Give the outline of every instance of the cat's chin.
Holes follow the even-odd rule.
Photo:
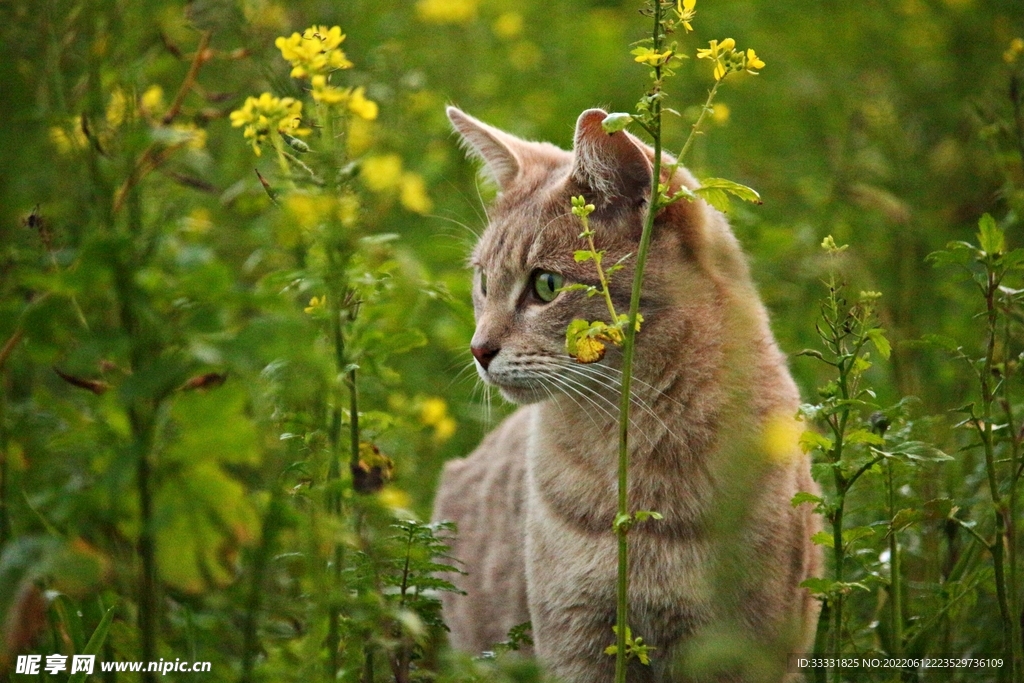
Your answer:
[[[549,398],[551,394],[541,389],[524,387],[506,386],[499,386],[499,392],[505,400],[518,405],[523,405],[540,402]]]

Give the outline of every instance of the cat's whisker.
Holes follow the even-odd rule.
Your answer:
[[[429,214],[424,217],[426,217],[445,221],[463,229],[470,234],[475,243],[480,237],[480,233],[479,233],[467,224],[454,218],[438,214]],[[454,235],[446,235],[444,236],[454,237]]]
[[[612,372],[613,368],[592,364],[581,364],[569,361],[562,361],[561,367],[568,371],[593,377],[595,379],[605,380],[612,383],[614,387],[622,389],[621,370],[618,377]],[[664,422],[659,417],[648,402],[635,392],[631,391],[631,401],[649,413],[665,426]],[[676,402],[657,389],[637,378],[632,378],[635,383],[648,387],[656,393],[655,399],[659,396],[663,397],[670,401]]]
[[[570,399],[579,409],[583,413],[590,419],[595,428],[599,429],[600,425],[591,413],[573,396],[564,389],[569,389],[591,404],[614,421],[614,417],[606,410],[586,395],[575,389],[571,385],[563,383],[556,373],[544,373],[544,378],[560,386],[560,393]]]
[[[554,360],[563,371],[593,381],[597,381],[602,384],[610,383],[612,388],[621,391],[621,380],[612,374],[600,372],[602,370],[611,370],[595,364],[581,364],[557,358]],[[631,391],[631,402],[640,410],[649,415],[659,423],[664,431],[669,435],[676,436],[673,431],[646,401],[635,393]],[[618,407],[618,403],[612,401],[602,395],[602,398]],[[631,425],[636,426],[631,417]],[[654,444],[648,437],[648,442]],[[645,434],[646,437],[646,432],[639,432]]]
[[[663,390],[648,383],[641,379],[634,376],[631,381],[636,384],[649,390],[653,395],[653,400],[663,399],[673,404],[679,408],[685,409],[685,406],[670,396]],[[608,379],[615,381],[620,387],[622,372],[620,369],[610,366],[597,363],[593,364],[581,365],[577,363],[572,364],[578,367],[586,367],[594,369],[596,371],[602,371]]]
[[[547,378],[575,392],[597,408],[613,422],[618,422],[617,405],[613,401],[596,390],[568,377],[548,373]],[[634,420],[630,417],[630,425],[635,433],[642,435],[652,447],[655,445],[646,433],[640,430]],[[605,402],[610,408],[603,408],[595,399],[584,393],[585,391],[592,393],[594,397]]]
[[[455,385],[469,380],[469,376],[471,372],[475,377],[475,361],[471,361],[467,364],[463,365],[462,369],[451,379],[446,388],[446,390],[450,390]]]

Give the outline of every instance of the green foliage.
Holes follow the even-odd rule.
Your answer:
[[[474,661],[438,655],[431,638],[439,629],[428,568],[443,552],[424,531],[394,528],[397,519],[426,518],[439,465],[470,450],[490,424],[470,385],[451,382],[473,329],[460,223],[478,227],[473,168],[450,142],[442,104],[451,101],[525,137],[570,144],[568,122],[596,101],[610,104],[606,128],[650,135],[656,111],[697,177],[735,176],[738,194],[705,179],[703,193],[659,188],[665,202],[739,198],[729,216],[747,252],[782,346],[827,362],[793,362],[815,430],[803,435],[826,493],[795,496],[840,525],[841,580],[834,563],[811,590],[844,608],[837,652],[926,654],[1005,651],[1021,608],[1018,507],[1022,251],[1013,247],[1024,210],[1023,26],[1017,1],[859,4],[720,2],[696,23],[693,2],[662,3],[668,41],[636,40],[636,4],[525,0],[514,7],[489,2],[342,3],[150,0],[128,3],[13,0],[0,10],[0,448],[0,678],[18,652],[82,654],[105,634],[102,659],[183,658],[213,661],[210,680],[336,680],[395,679],[458,681],[540,681],[536,665],[505,659]],[[296,77],[274,42],[312,25],[344,28],[348,68]],[[836,321],[858,306],[844,352],[820,346],[815,326],[818,279],[841,266],[848,292],[885,290],[884,300],[846,295]],[[254,127],[249,139],[230,117],[262,94],[303,103],[301,126]],[[763,48],[768,66],[752,77],[753,58],[719,37],[703,59],[682,59],[693,23]],[[972,680],[965,672],[919,671],[922,680]],[[404,559],[418,567],[400,604]],[[634,108],[638,77],[655,76]],[[626,332],[621,313],[600,322]],[[846,680],[869,680],[869,672],[846,670]],[[614,335],[586,324],[591,339]],[[833,253],[816,248],[831,233]],[[841,439],[829,427],[846,417]]]

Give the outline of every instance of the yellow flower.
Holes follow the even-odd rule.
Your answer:
[[[698,49],[697,57],[703,59],[705,58],[715,60],[720,59],[723,54],[731,51],[735,46],[735,42],[732,38],[727,38],[720,43],[716,40],[710,40],[708,49]]]
[[[283,203],[288,215],[288,227],[297,227],[303,232],[313,231],[330,219],[330,215],[336,210],[335,199],[334,195],[323,193],[314,193],[299,191],[293,191],[284,198]]]
[[[578,340],[576,344],[576,359],[579,363],[586,364],[597,362],[603,358],[605,354],[605,345],[600,341],[590,337],[583,337]]]
[[[760,69],[766,65],[756,54],[753,49],[737,51],[735,41],[729,37],[720,42],[715,40],[710,41],[709,48],[698,50],[697,57],[701,59],[708,59],[714,61],[714,78],[719,81],[729,74],[744,71],[756,75]]]
[[[396,153],[380,156],[372,156],[363,160],[361,167],[360,174],[363,181],[369,189],[375,192],[385,192],[397,188],[401,182],[402,172],[402,160]]]
[[[326,76],[322,74],[318,74],[313,76],[311,80],[312,90],[312,95],[315,101],[330,105],[345,103],[349,99],[350,91],[346,89],[342,89],[334,86],[328,85]]]
[[[730,120],[731,110],[725,103],[714,104],[711,114],[712,120],[719,125],[724,125]]]
[[[78,150],[87,149],[89,142],[88,138],[82,129],[82,123],[79,117],[70,117],[68,120],[68,127],[60,126],[52,126],[49,131],[49,136],[50,140],[57,148],[60,153],[66,155]]]
[[[341,224],[345,227],[353,227],[358,221],[360,206],[358,196],[353,194],[343,194],[338,199],[337,214]]]
[[[248,97],[241,108],[230,113],[230,119],[233,127],[245,127],[243,134],[253,147],[254,152],[258,157],[261,153],[260,145],[269,139],[270,135],[275,132],[298,136],[307,135],[310,131],[301,127],[302,109],[302,102],[290,97],[278,98],[266,92],[257,97]]]
[[[407,510],[411,507],[412,501],[408,493],[393,486],[385,486],[378,495],[381,503],[392,510],[399,511]]]
[[[746,51],[744,68],[750,73],[756,75],[759,69],[763,68],[765,64],[762,60],[758,58],[753,48]]]
[[[198,127],[192,123],[172,125],[170,129],[174,134],[174,138],[179,143],[183,142],[189,148],[195,150],[200,150],[205,148],[207,137],[207,130]]]
[[[278,37],[274,45],[280,50],[283,57],[292,64],[291,77],[296,78],[306,78],[320,74],[327,74],[335,70],[351,68],[353,65],[339,47],[346,37],[341,31],[340,27],[313,26],[305,30],[302,35],[297,32],[288,37]]]
[[[677,0],[677,6],[676,11],[680,21],[688,33],[693,30],[691,23],[695,17],[695,8],[696,0]]]
[[[371,121],[377,118],[378,112],[378,104],[365,97],[365,88],[360,86],[351,92],[351,97],[348,103],[349,110],[360,118]]]
[[[438,397],[433,397],[423,400],[420,411],[420,420],[423,425],[434,427],[433,439],[439,443],[448,440],[456,431],[457,425],[454,419],[449,416],[446,402]]]
[[[119,89],[115,89],[112,93],[105,113],[106,120],[109,126],[113,128],[117,128],[124,122],[127,109],[128,100],[123,91]]]
[[[417,18],[424,22],[441,24],[450,23],[469,23],[475,19],[479,0],[418,0],[416,7]]]
[[[432,208],[432,203],[426,191],[424,180],[419,174],[412,172],[402,173],[400,184],[400,203],[408,210],[420,214],[427,214]]]
[[[672,57],[673,53],[671,49],[664,52],[660,53],[651,48],[643,47],[633,49],[632,53],[635,57],[634,61],[638,63],[644,63],[653,67],[663,65]]]
[[[326,296],[320,297],[315,296],[311,298],[308,306],[304,308],[304,312],[311,315],[325,308],[327,301]]]
[[[517,37],[522,33],[523,27],[523,18],[521,14],[513,11],[509,11],[502,14],[496,19],[492,26],[493,31],[499,38],[509,39]]]
[[[442,398],[436,397],[432,397],[424,400],[420,410],[420,421],[425,425],[430,426],[434,426],[447,416],[447,404]]]
[[[1018,58],[1024,51],[1024,39],[1018,37],[1012,40],[1008,49],[1004,52],[1003,57],[1004,61],[1008,64],[1014,64]]]
[[[166,107],[164,100],[164,93],[162,87],[158,85],[151,85],[143,94],[140,98],[140,107],[144,115],[150,119],[155,119],[159,117],[163,114]]]
[[[446,417],[437,424],[434,429],[434,440],[438,442],[444,442],[451,438],[454,434],[457,428],[457,423],[450,417]]]
[[[358,157],[372,147],[375,137],[375,124],[360,117],[351,117],[348,122],[348,133],[346,139],[347,148],[350,157]]]

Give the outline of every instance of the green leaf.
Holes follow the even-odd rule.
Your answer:
[[[117,604],[116,603],[107,610],[92,634],[84,649],[80,654],[87,655],[97,655],[103,647],[107,637]],[[87,673],[83,671],[79,671],[68,679],[68,683],[83,683],[86,679]]]
[[[863,443],[872,445],[881,446],[885,444],[884,440],[881,436],[865,430],[860,429],[852,432],[846,435],[845,441],[849,444]]]
[[[634,522],[633,516],[628,514],[618,513],[614,519],[613,524],[613,529],[618,533],[623,533],[627,532]]]
[[[832,548],[834,548],[834,536],[829,532],[822,530],[812,535],[811,540],[814,544]]]
[[[633,120],[633,117],[627,113],[616,112],[608,114],[603,120],[601,126],[606,133],[611,134],[624,130]]]
[[[922,521],[925,517],[923,511],[915,508],[908,508],[899,510],[890,522],[890,532],[898,532],[903,530],[912,525]]]
[[[574,252],[574,260],[578,263],[586,262],[595,259],[595,252],[588,250],[578,250]]]
[[[718,210],[724,212],[728,212],[731,206],[728,194],[723,190],[716,188],[708,188],[702,187],[694,191],[696,195],[700,196],[709,204]]]
[[[634,517],[637,523],[651,519],[658,520],[663,520],[663,515],[657,511],[645,510],[635,512]]]
[[[866,526],[860,526],[843,530],[842,535],[844,546],[848,546],[862,539],[874,536],[875,532],[873,528]]]
[[[827,453],[834,447],[834,442],[829,438],[813,430],[806,430],[800,435],[799,444],[804,453],[808,453],[817,448]]]
[[[890,358],[891,350],[891,345],[885,336],[883,328],[874,328],[866,332],[866,335],[870,340],[883,358],[887,360]]]
[[[901,457],[910,461],[923,462],[946,462],[954,460],[954,458],[933,445],[922,441],[907,441],[893,448],[887,455]]]
[[[701,181],[701,186],[694,191],[695,193],[714,205],[719,208],[708,196],[718,193],[728,193],[742,200],[757,204],[762,204],[760,196],[756,191],[749,187],[726,179],[718,178],[708,178]],[[728,197],[726,195],[725,202],[728,206]]]
[[[817,504],[824,502],[822,497],[804,491],[800,491],[795,494],[790,501],[793,508],[795,508],[802,504],[810,502]]]
[[[574,319],[569,325],[566,330],[566,350],[569,355],[576,356],[578,350],[577,347],[579,341],[586,333],[590,328],[590,323],[583,319]]]
[[[808,589],[812,594],[819,595],[829,595],[833,590],[836,583],[826,578],[813,577],[805,580],[799,584],[800,587]]]
[[[1006,249],[1005,236],[1004,232],[999,228],[991,214],[985,213],[979,221],[979,231],[978,235],[980,248],[988,254],[995,255],[999,255],[1004,253]]]
[[[573,284],[568,284],[561,287],[556,291],[579,291],[596,292],[597,288],[591,285],[580,283],[571,283]]]
[[[954,339],[950,337],[934,334],[927,334],[922,336],[922,340],[925,344],[953,353],[957,352],[961,350],[961,345]]]

